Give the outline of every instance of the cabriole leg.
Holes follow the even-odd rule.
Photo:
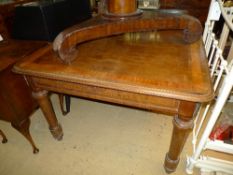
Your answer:
[[[12,127],[19,131],[30,143],[31,144],[33,149],[33,153],[35,154],[39,152],[39,149],[36,147],[34,142],[31,136],[29,131],[30,123],[30,119],[27,119],[23,121],[19,124],[11,123]]]
[[[4,133],[0,130],[0,135],[1,135],[3,139],[2,138],[2,143],[6,143],[7,141],[7,139]]]

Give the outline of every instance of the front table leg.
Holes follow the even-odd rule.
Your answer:
[[[167,173],[171,173],[175,171],[177,166],[179,162],[180,153],[182,152],[183,148],[189,134],[193,127],[193,116],[195,109],[196,103],[190,102],[186,102],[182,101],[179,106],[178,113],[179,114],[175,116],[173,120],[173,131],[170,145],[169,152],[166,154],[164,166]]]
[[[49,125],[49,127],[50,131],[55,139],[60,140],[61,140],[63,136],[63,132],[61,126],[58,122],[54,111],[50,100],[48,96],[48,91],[44,90],[40,90],[42,91],[34,91],[33,93],[33,97],[37,100],[42,111]]]

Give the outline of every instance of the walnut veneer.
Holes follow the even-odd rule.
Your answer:
[[[174,116],[172,137],[168,153],[166,155],[164,165],[167,174],[175,171],[179,161],[179,157],[188,136],[193,126],[193,122],[195,115],[195,110],[199,103],[205,103],[213,98],[212,84],[209,75],[209,71],[201,38],[201,25],[197,19],[181,13],[176,14],[170,13],[158,12],[137,13],[136,8],[134,13],[126,14],[122,15],[122,11],[127,11],[127,7],[122,7],[109,15],[109,9],[104,14],[81,24],[70,28],[60,33],[53,44],[53,46],[49,44],[45,47],[35,52],[19,63],[15,66],[14,71],[25,75],[41,108],[48,123],[52,134],[56,139],[60,140],[63,135],[62,129],[54,113],[48,94],[51,91],[93,99],[165,113]],[[116,0],[116,2],[122,1],[123,5],[127,0]],[[117,3],[110,6],[115,7]]]

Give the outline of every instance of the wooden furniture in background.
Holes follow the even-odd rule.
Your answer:
[[[187,11],[187,13],[195,17],[200,20],[201,23],[204,27],[205,20],[206,22],[209,7],[210,3],[210,0],[159,0],[159,8],[162,9],[174,9],[183,10]],[[141,4],[143,0],[140,0],[140,2]],[[139,7],[142,7],[142,5],[139,5]],[[148,8],[148,9],[149,10],[151,7]],[[146,3],[147,0],[145,0]],[[145,10],[147,9],[145,8],[144,8]]]
[[[5,135],[2,131],[3,130],[0,130],[0,134],[2,137],[2,143],[6,143],[7,141],[7,139]]]
[[[187,10],[190,14],[194,16],[200,20],[203,25],[205,21],[207,16],[210,3],[210,0],[166,0],[159,0],[161,10],[162,9],[166,8],[169,9],[178,9]],[[6,4],[0,5],[0,13],[3,15],[8,28],[9,29],[11,29],[12,25],[12,18],[14,15],[14,9],[16,5],[18,5],[28,2],[37,1],[35,0],[15,0],[14,2]]]
[[[30,122],[29,117],[32,113],[38,106],[36,102],[32,97],[31,90],[27,84],[23,76],[15,74],[11,71],[14,64],[21,59],[27,55],[45,45],[45,43],[39,42],[28,42],[8,40],[6,41],[0,42],[0,119],[6,121],[10,122],[12,126],[16,129],[28,139],[31,144],[33,148],[33,152],[36,153],[39,151],[36,147],[30,135],[29,130]]]
[[[20,75],[13,73],[12,69],[15,63],[27,55],[44,46],[47,45],[47,42],[37,41],[33,41],[15,40],[11,38],[7,29],[5,26],[3,19],[0,14],[0,33],[4,40],[0,42],[0,120],[8,121],[16,129],[28,139],[31,144],[33,148],[33,153],[37,153],[39,150],[35,145],[30,134],[29,129],[30,125],[30,121],[29,117],[38,107],[37,101],[33,99],[32,94],[32,90],[28,85],[24,77]],[[60,105],[63,116],[70,112],[70,99],[66,97],[66,109],[65,111],[63,99],[64,95],[59,93]],[[7,139],[4,133],[0,129],[0,134],[3,138],[2,143],[6,143]]]
[[[0,34],[2,35],[4,40],[0,42],[0,119],[6,121],[10,122],[12,126],[16,129],[28,139],[31,144],[33,148],[33,152],[36,153],[39,151],[36,147],[33,141],[29,132],[30,121],[29,117],[32,113],[38,106],[37,102],[33,99],[31,94],[32,92],[28,85],[23,76],[15,74],[11,71],[14,64],[22,58],[43,46],[46,45],[46,42],[35,42],[19,41],[13,40],[8,38],[8,33],[0,14]],[[3,144],[7,141],[6,137],[0,129],[0,134],[3,138]]]
[[[4,24],[5,22],[6,27],[9,32],[10,35],[12,30],[13,21],[15,14],[15,7],[22,4],[30,2],[39,1],[37,0],[14,0],[7,3],[5,3],[1,4],[0,2],[0,14],[3,18]]]
[[[203,26],[207,18],[208,11],[210,3],[210,0],[160,0],[160,8],[163,9],[165,8],[170,9],[178,9],[187,10],[190,15],[194,16],[200,20]]]
[[[58,140],[62,139],[63,134],[61,126],[58,122],[54,112],[48,95],[49,91],[62,93],[134,107],[151,110],[172,115],[174,116],[173,124],[174,126],[169,150],[166,156],[164,165],[167,173],[174,172],[179,162],[179,157],[189,133],[193,126],[194,113],[198,103],[203,103],[209,101],[213,98],[213,94],[209,71],[206,61],[202,42],[200,38],[202,29],[199,21],[192,17],[181,13],[147,12],[143,13],[134,6],[137,1],[117,0],[116,3],[106,4],[105,13],[79,25],[70,28],[62,32],[56,39],[52,46],[50,44],[39,50],[33,53],[21,62],[16,65],[14,71],[25,75],[33,91],[33,95],[37,100],[49,125],[52,135]],[[122,2],[119,4],[131,4],[130,13],[127,13],[129,8],[125,6],[118,7],[118,2]],[[51,47],[57,52],[55,54]]]

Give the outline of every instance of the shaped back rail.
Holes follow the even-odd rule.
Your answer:
[[[152,13],[150,12],[143,12],[140,10],[129,9],[124,6],[120,7],[123,9],[117,9],[115,4],[106,3],[107,8],[106,12],[85,22],[67,29],[60,33],[56,38],[53,44],[53,50],[57,53],[59,57],[65,64],[69,64],[78,57],[77,46],[79,44],[88,41],[104,37],[121,34],[129,32],[151,31],[156,30],[183,30],[183,37],[185,42],[190,43],[197,41],[201,36],[202,31],[202,27],[199,21],[195,18],[181,12],[174,13],[168,10],[158,11]],[[125,0],[125,4],[133,4],[134,1]],[[116,4],[120,0],[114,1]],[[127,13],[133,11],[133,13]]]

